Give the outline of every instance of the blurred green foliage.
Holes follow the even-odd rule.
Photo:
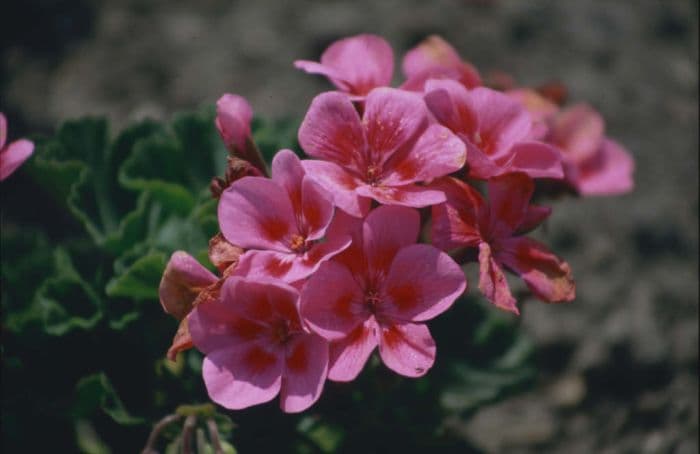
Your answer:
[[[18,175],[29,183],[11,186],[3,195],[2,240],[2,302],[3,356],[2,441],[6,452],[138,452],[144,445],[153,424],[181,405],[208,401],[201,377],[201,355],[193,350],[180,355],[174,364],[164,357],[178,323],[163,313],[158,302],[157,288],[169,255],[175,250],[186,250],[208,267],[207,240],[217,232],[216,203],[207,190],[211,177],[224,174],[227,153],[214,128],[214,111],[210,108],[177,115],[168,125],[144,120],[111,137],[105,119],[88,118],[65,123],[53,137],[36,139],[36,154]],[[299,416],[283,414],[275,402],[238,412],[226,412],[236,424],[236,429],[219,418],[222,435],[241,452],[394,452],[474,450],[450,429],[448,421],[467,417],[479,407],[517,391],[533,380],[532,345],[519,333],[513,319],[466,295],[447,313],[429,324],[439,347],[436,365],[425,378],[413,380],[394,375],[374,358],[355,383],[343,384],[328,382],[319,403]],[[268,163],[279,148],[298,149],[295,122],[254,119],[254,137]],[[179,427],[164,432],[161,452],[177,452]],[[205,452],[212,449],[199,428],[195,438]]]

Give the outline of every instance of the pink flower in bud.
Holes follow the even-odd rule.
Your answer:
[[[8,177],[23,163],[31,156],[34,150],[34,144],[30,141],[25,139],[21,139],[13,142],[6,145],[7,137],[7,121],[4,115],[0,111],[0,182]]]
[[[252,138],[251,125],[253,114],[251,106],[246,99],[238,95],[232,94],[224,94],[217,102],[217,115],[215,123],[224,143],[233,155],[249,162],[257,168],[264,174],[266,171],[265,165],[259,152]]]
[[[465,145],[445,127],[430,122],[425,104],[419,95],[401,90],[389,88],[376,88],[366,96],[364,112],[361,118],[346,95],[335,92],[323,93],[314,99],[299,130],[299,142],[307,154],[323,160],[306,160],[301,162],[308,174],[314,178],[333,196],[336,206],[354,216],[364,216],[369,209],[370,199],[386,204],[422,207],[445,201],[442,193],[419,184],[458,170],[465,164]]]
[[[436,35],[431,35],[415,47],[406,53],[403,60],[402,68],[407,80],[401,88],[416,91],[422,91],[426,81],[430,79],[454,79],[467,88],[473,88],[482,85],[480,75],[474,66],[468,62],[463,61],[455,49],[443,39]]]
[[[306,60],[298,60],[294,62],[295,67],[311,74],[319,74],[325,76],[341,91],[350,95],[355,99],[361,99],[369,93],[373,88],[387,86],[391,83],[394,63],[392,47],[381,37],[369,34],[363,34],[336,41],[323,52],[320,63]]]
[[[602,117],[588,105],[579,104],[560,112],[551,122],[547,141],[562,150],[566,180],[580,195],[614,195],[628,192],[633,189],[634,160],[622,146],[604,135],[605,127]]]
[[[333,204],[321,187],[306,174],[297,156],[291,150],[282,150],[273,158],[271,179],[260,177],[245,177],[233,183],[221,196],[218,208],[218,215],[221,232],[228,241],[247,250],[236,267],[235,274],[249,276],[270,276],[291,282],[303,279],[315,271],[322,262],[337,254],[349,245],[350,237],[330,238],[326,241],[321,241],[332,218],[334,209]]]
[[[328,371],[328,342],[321,337],[306,330],[298,313],[299,295],[295,288],[277,281],[260,278],[255,280],[234,276],[227,279],[223,286],[220,298],[208,304],[198,305],[190,315],[189,327],[195,346],[206,355],[203,364],[203,376],[210,398],[215,402],[229,409],[242,409],[271,400],[280,393],[280,406],[284,412],[300,412],[311,406],[320,396]]]
[[[469,91],[459,83],[449,80],[431,80],[426,83],[425,102],[439,123],[446,126],[463,140],[467,147],[468,177],[479,179],[488,179],[496,176],[514,172],[522,172],[534,178],[550,178],[561,179],[563,175],[560,152],[550,145],[532,139],[542,132],[537,130],[536,125],[532,118],[522,105],[505,94],[485,87],[479,87]]]
[[[446,194],[448,202],[433,207],[432,242],[438,247],[446,251],[462,247],[477,248],[480,267],[479,289],[496,307],[519,314],[516,302],[511,293],[503,271],[504,267],[521,277],[535,296],[546,302],[561,302],[574,300],[575,286],[569,265],[554,255],[543,244],[521,235],[527,231],[533,229],[549,215],[550,209],[529,204],[534,188],[532,180],[521,172],[493,178],[488,183],[489,203],[477,191],[462,181],[452,178],[446,178],[436,183]]]
[[[159,299],[164,311],[181,322],[167,354],[169,359],[174,360],[178,352],[186,350],[192,347],[192,343],[188,328],[188,316],[194,307],[202,302],[209,301],[217,298],[219,289],[218,278],[201,265],[198,261],[183,251],[176,251],[171,257],[166,267],[159,286]]]
[[[409,208],[393,206],[380,206],[369,213],[365,220],[351,217],[340,212],[332,228],[351,233],[353,237],[352,245],[340,255],[322,265],[303,287],[301,299],[301,314],[311,329],[332,342],[329,378],[338,381],[350,381],[358,375],[373,350],[378,346],[380,355],[387,367],[404,376],[415,377],[424,375],[434,363],[436,348],[427,326],[423,323],[447,310],[466,288],[466,280],[461,269],[448,255],[429,245],[415,243],[418,238],[420,223],[418,211]]]

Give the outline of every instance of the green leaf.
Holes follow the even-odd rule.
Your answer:
[[[120,297],[131,298],[137,300],[154,299],[158,299],[158,286],[167,262],[167,258],[165,254],[161,252],[152,252],[139,258],[121,273],[110,280],[106,287],[106,292],[109,297]]]
[[[77,446],[84,454],[109,454],[112,452],[109,448],[96,432],[93,426],[89,421],[83,420],[78,420],[75,424]]]
[[[41,311],[45,331],[52,335],[63,335],[75,329],[89,329],[95,326],[102,317],[102,303],[97,293],[76,271],[69,255],[64,249],[57,248],[54,253],[54,275],[43,282],[36,293],[35,302]]]
[[[102,372],[82,378],[76,385],[76,397],[74,401],[73,413],[75,417],[82,418],[87,418],[93,416],[97,410],[101,410],[119,424],[124,425],[130,425],[141,424],[145,421],[141,418],[132,416],[126,409],[107,376]]]
[[[140,214],[124,218],[131,210],[138,210],[137,197],[120,186],[117,180],[117,170],[136,142],[157,132],[160,128],[154,123],[149,121],[140,123],[125,130],[110,147],[107,124],[103,118],[86,118],[67,122],[60,129],[54,139],[38,141],[35,159],[31,161],[30,169],[35,181],[63,203],[82,224],[97,245],[109,244],[109,250],[118,253],[130,246],[129,241],[133,241],[134,234]],[[131,238],[122,239],[123,234]]]

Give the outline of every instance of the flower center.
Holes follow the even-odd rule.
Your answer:
[[[298,234],[293,234],[290,240],[290,247],[294,252],[301,253],[305,252],[307,248],[306,241],[304,237]]]
[[[378,184],[379,180],[380,172],[380,167],[374,164],[372,164],[367,167],[366,176],[367,181],[370,185],[374,185]]]
[[[273,337],[274,341],[282,345],[287,343],[292,336],[292,334],[289,321],[282,319],[277,322],[273,327]]]
[[[371,314],[376,315],[379,305],[381,301],[379,294],[375,291],[370,291],[365,294],[365,298],[364,303]]]

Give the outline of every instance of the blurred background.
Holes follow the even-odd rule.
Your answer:
[[[327,1],[27,0],[3,7],[0,22],[0,109],[8,115],[11,138],[38,132],[51,133],[62,120],[95,113],[110,118],[115,132],[137,118],[168,119],[176,111],[211,104],[225,91],[248,97],[257,114],[268,117],[301,117],[315,94],[330,87],[325,81],[293,69],[292,61],[299,58],[317,60],[325,47],[335,39],[364,32],[381,34],[394,46],[398,81],[401,54],[430,34],[440,34],[483,73],[499,69],[513,75],[520,85],[536,85],[557,79],[568,87],[570,102],[587,101],[605,116],[608,134],[625,145],[637,161],[635,192],[621,197],[558,200],[544,235],[554,251],[571,263],[578,286],[578,299],[572,304],[553,306],[529,301],[522,314],[522,326],[536,341],[539,374],[534,389],[502,403],[484,408],[466,423],[452,428],[485,452],[696,453],[698,446],[698,2],[690,0],[586,1],[447,0]]]

